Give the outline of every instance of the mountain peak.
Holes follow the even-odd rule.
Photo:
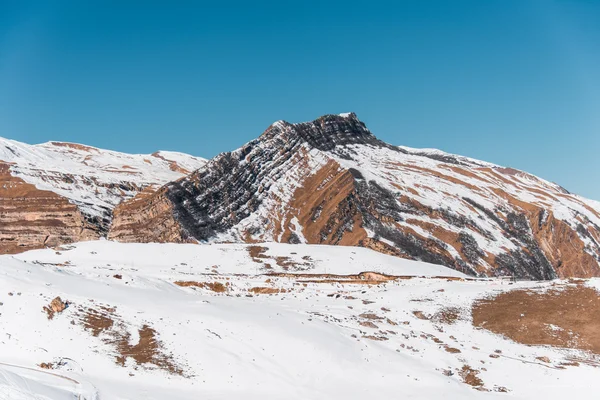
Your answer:
[[[385,144],[375,137],[366,126],[353,112],[338,114],[326,114],[312,121],[297,123],[291,123],[281,120],[274,123],[262,134],[259,140],[278,141],[282,141],[287,143],[300,141],[307,143],[312,147],[325,151],[331,151],[337,146],[357,144],[370,144],[380,146]]]

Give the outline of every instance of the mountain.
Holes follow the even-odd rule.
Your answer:
[[[376,138],[354,114],[327,115],[308,123],[275,122],[257,140],[208,161],[178,153],[160,152],[149,155],[129,155],[76,144],[52,142],[34,146],[0,139],[0,254],[0,270],[0,399],[238,399],[343,399],[438,398],[441,392],[453,399],[543,399],[586,398],[600,389],[599,278],[573,279],[569,277],[599,276],[600,204],[569,193],[559,186],[520,171],[438,151],[392,146]],[[482,279],[477,277],[510,275],[532,280]]]
[[[30,145],[6,139],[0,138],[0,254],[17,252],[29,249],[97,238],[106,236],[112,219],[112,209],[122,201],[142,193],[148,193],[171,181],[182,177],[205,164],[206,160],[185,154],[172,152],[159,152],[148,155],[133,155],[72,143],[52,142],[36,145]]]
[[[235,151],[221,154],[184,178],[169,183],[154,193],[142,193],[117,205],[108,235],[109,239],[128,242],[267,242],[325,244],[361,246],[400,257],[448,266],[469,275],[484,276],[512,276],[529,279],[600,276],[600,204],[570,193],[562,187],[521,171],[434,150],[420,150],[390,145],[376,138],[354,113],[326,115],[312,122],[293,124],[282,121],[275,122],[259,137]]]

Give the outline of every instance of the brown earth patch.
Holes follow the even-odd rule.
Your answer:
[[[177,281],[173,283],[181,287],[197,287],[210,290],[219,293],[223,293],[227,291],[227,286],[220,282],[208,282],[186,281]]]
[[[372,328],[374,329],[378,329],[378,326],[372,322],[370,321],[361,321],[360,320],[359,325],[366,327]]]
[[[255,294],[274,294],[285,293],[288,291],[285,289],[281,289],[265,287],[254,287],[248,290],[248,291]]]
[[[384,318],[372,313],[363,313],[359,315],[359,317],[370,320],[381,320]]]
[[[425,315],[422,311],[412,311],[413,315],[419,319],[424,320],[430,320],[430,317]]]
[[[522,290],[516,290],[502,293],[494,297],[479,300],[473,305],[472,314],[474,326],[484,328],[492,332],[503,335],[519,343],[530,345],[549,345],[559,347],[586,350],[600,355],[600,295],[595,289],[580,285],[574,286],[570,285],[551,289],[546,291]]]
[[[406,254],[405,254],[399,249],[379,240],[372,238],[365,238],[359,242],[359,246],[361,246],[384,254],[391,255],[402,258],[407,258]]]
[[[255,262],[261,263],[263,258],[264,259],[270,258],[265,254],[267,250],[268,252],[268,247],[253,245],[247,247],[247,250],[250,256],[254,262]]]
[[[369,335],[365,335],[361,337],[376,341],[385,341],[389,340],[388,338],[384,336]]]
[[[182,368],[178,366],[172,356],[164,351],[162,344],[158,339],[158,333],[146,323],[138,330],[139,338],[137,344],[131,344],[131,334],[128,330],[126,325],[116,313],[116,308],[103,305],[93,308],[80,308],[77,313],[85,330],[89,332],[95,337],[100,337],[103,342],[114,347],[116,351],[115,360],[116,364],[124,367],[128,358],[133,359],[137,365],[151,365],[167,371],[173,374],[185,376]]]
[[[460,319],[461,315],[461,309],[454,307],[447,307],[440,310],[433,315],[431,319],[432,321],[447,324],[453,324]]]
[[[375,285],[384,283],[390,281],[401,279],[411,279],[415,277],[411,276],[394,276],[373,272],[364,272],[354,275],[319,274],[297,273],[287,273],[269,273],[268,276],[284,277],[286,278],[297,279],[301,282],[306,283],[330,283],[353,284],[364,284]]]
[[[479,371],[470,367],[470,366],[465,364],[459,371],[459,375],[462,379],[464,383],[479,389],[482,389],[484,384],[482,380],[478,377]]]
[[[454,354],[459,353],[461,353],[461,350],[445,345],[444,348],[446,352]]]
[[[139,340],[137,344],[131,345],[130,340],[131,334],[127,332],[117,336],[115,342],[117,348],[120,355],[116,356],[116,363],[124,367],[128,358],[132,358],[138,365],[150,364],[156,366],[173,374],[179,375],[183,375],[184,371],[179,367],[175,363],[171,356],[163,352],[162,346],[161,342],[157,339],[157,334],[155,330],[148,325],[144,325],[138,330]]]
[[[116,309],[106,306],[102,306],[96,309],[92,308],[82,310],[83,316],[83,325],[85,329],[91,331],[92,335],[96,337],[102,333],[108,331],[113,327]]]

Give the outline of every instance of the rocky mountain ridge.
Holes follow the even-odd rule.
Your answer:
[[[82,166],[86,173],[69,174],[57,167],[42,174],[39,159],[28,155],[26,163],[20,159],[26,151],[12,143],[0,149],[0,159],[4,160],[4,199],[30,198],[23,212],[7,212],[9,200],[3,201],[2,243],[13,243],[16,237],[36,236],[36,247],[100,237],[126,242],[246,242],[280,242],[361,246],[400,257],[444,265],[474,276],[513,276],[529,279],[600,276],[600,203],[574,195],[557,185],[521,171],[435,150],[393,146],[378,139],[354,113],[338,115],[326,115],[311,122],[293,124],[283,121],[274,122],[261,136],[232,152],[222,153],[207,162],[177,153],[157,153],[145,156],[102,153],[82,145],[52,143],[37,146],[45,150],[63,153],[68,160]],[[12,246],[12,252],[29,248]]]
[[[338,115],[327,115],[308,123],[292,124],[282,121],[275,122],[257,139],[232,152],[219,155],[185,178],[168,184],[150,196],[140,196],[118,205],[109,235],[110,239],[135,242],[271,242],[352,245],[366,247],[401,257],[445,265],[471,275],[484,276],[507,275],[531,279],[547,279],[569,276],[598,276],[600,272],[600,208],[597,203],[572,194],[559,186],[524,172],[434,150],[421,150],[392,146],[377,139],[353,113]]]
[[[51,142],[35,145],[30,145],[11,140],[0,138],[0,253],[13,253],[29,249],[103,237],[107,234],[112,218],[112,210],[117,204],[142,192],[148,193],[168,182],[184,176],[205,163],[204,159],[173,152],[159,152],[149,155],[132,155],[73,143]]]

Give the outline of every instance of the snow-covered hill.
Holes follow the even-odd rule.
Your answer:
[[[348,399],[435,398],[470,399],[592,398],[600,389],[598,374],[598,341],[590,330],[585,336],[586,318],[599,310],[576,301],[561,301],[561,321],[543,320],[553,310],[545,310],[539,315],[529,310],[502,309],[508,318],[524,326],[536,315],[529,336],[544,343],[563,332],[571,338],[564,347],[521,344],[481,328],[494,323],[478,321],[477,303],[504,293],[525,293],[531,296],[551,296],[574,291],[579,295],[600,285],[595,279],[587,282],[511,282],[498,280],[468,280],[452,269],[377,253],[368,249],[343,246],[290,245],[277,243],[200,245],[184,244],[130,244],[96,241],[0,257],[0,399],[78,398],[83,399],[281,399]],[[48,306],[57,295],[68,307],[55,313]],[[577,308],[580,325],[570,325],[566,314]],[[594,345],[592,352],[581,350],[588,342]]]
[[[279,121],[270,126],[259,138],[230,153],[221,154],[184,179],[168,184],[153,195],[135,198],[118,206],[109,237],[117,240],[135,242],[231,242],[273,241],[291,243],[358,245],[406,258],[446,265],[466,273],[479,276],[512,275],[533,279],[546,279],[571,276],[600,276],[600,208],[598,204],[570,193],[559,186],[524,172],[434,150],[421,150],[392,146],[377,139],[353,113],[338,115],[327,115],[311,122],[296,124]]]
[[[0,138],[0,160],[10,164],[12,174],[28,183],[35,185],[37,189],[52,191],[68,199],[79,206],[84,214],[103,216],[124,199],[132,197],[148,186],[160,186],[192,172],[205,164],[207,160],[181,153],[161,151],[151,154],[130,154],[96,148],[79,144],[59,142],[49,142],[37,145],[30,145],[11,140]]]
[[[30,145],[6,139],[0,138],[0,227],[0,253],[88,239],[106,235],[112,216],[112,210],[117,204],[142,192],[148,193],[169,182],[180,178],[205,164],[206,160],[185,154],[170,152],[158,152],[150,155],[126,154],[72,143],[52,142],[36,145]]]

